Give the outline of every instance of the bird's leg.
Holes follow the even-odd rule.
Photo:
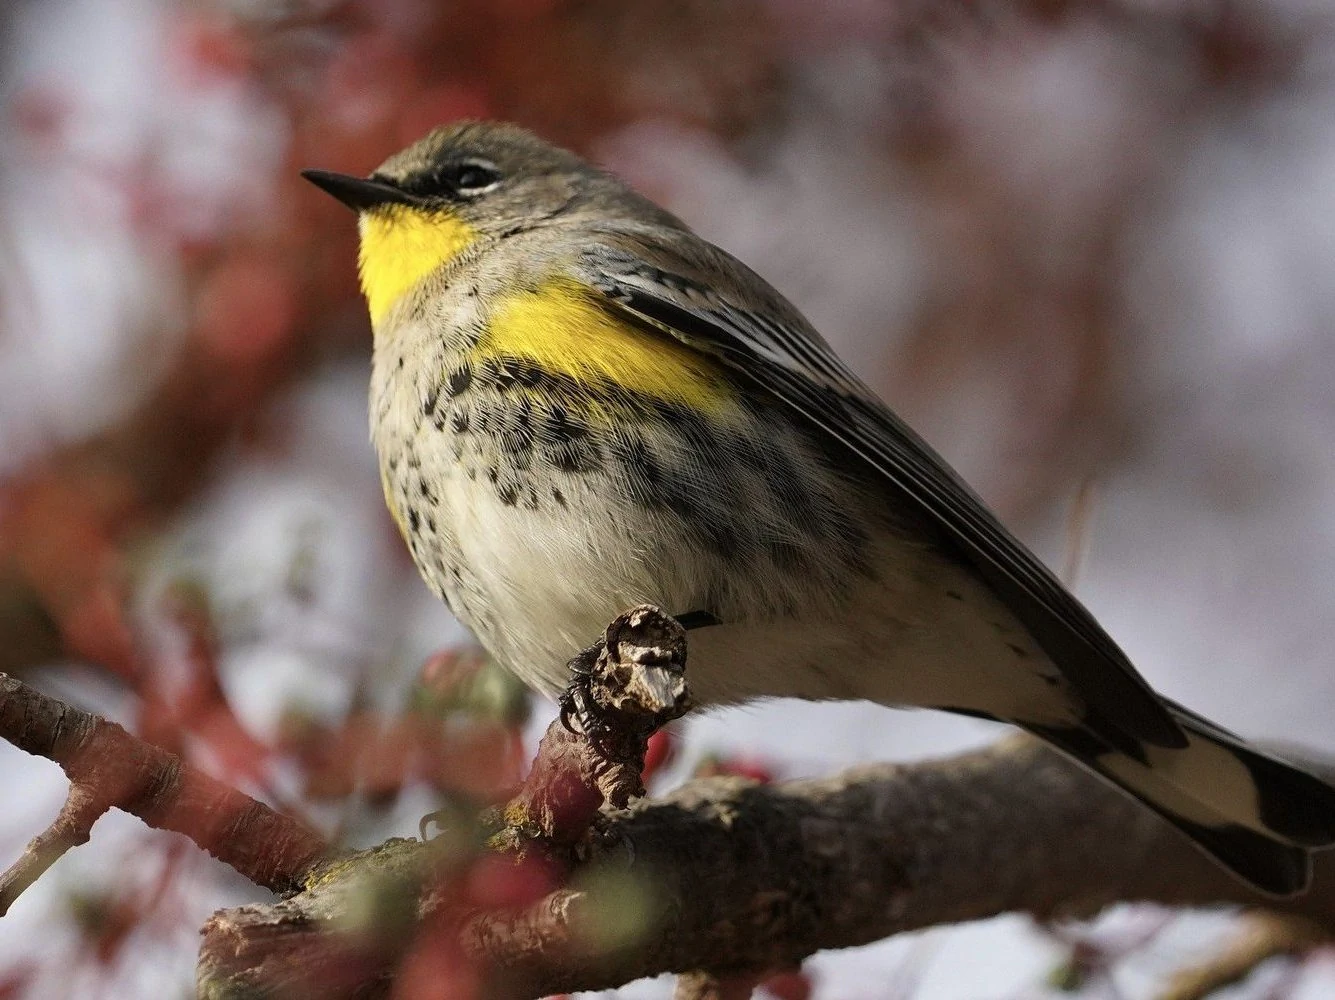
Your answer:
[[[540,742],[534,765],[517,795],[499,811],[503,826],[488,841],[497,848],[520,851],[535,850],[562,853],[588,832],[603,805],[619,810],[644,792],[642,776],[647,740],[657,729],[688,711],[691,702],[685,678],[686,634],[677,621],[656,608],[642,605],[622,613],[608,627],[602,640],[570,661],[571,680],[560,700],[560,718],[554,719]]]
[[[607,647],[604,637],[582,651],[569,661],[568,668],[571,674],[569,683],[558,699],[559,715],[562,726],[573,735],[584,734],[592,739],[591,732],[599,728],[593,703],[591,687],[599,658]]]

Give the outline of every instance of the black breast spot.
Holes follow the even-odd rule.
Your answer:
[[[433,385],[423,399],[422,408],[422,413],[424,417],[431,417],[435,410],[439,397],[439,386]]]
[[[525,359],[506,357],[501,357],[491,362],[490,378],[498,388],[505,389],[515,386],[527,388],[537,387],[546,381],[545,373],[538,365]]]
[[[456,396],[466,391],[471,383],[473,376],[471,365],[466,362],[449,374],[446,383],[446,390],[452,396]]]
[[[536,431],[539,441],[545,444],[558,444],[588,437],[589,430],[586,424],[571,415],[565,406],[559,403],[553,403],[542,413],[536,423]]]
[[[553,403],[544,407],[535,414],[533,428],[535,440],[545,458],[561,471],[571,473],[587,472],[598,467],[601,460],[601,451],[593,439],[588,425],[568,411],[567,407],[559,403]]]
[[[532,402],[526,396],[514,401],[502,410],[502,417],[500,431],[501,447],[512,454],[527,452],[532,448],[536,436],[532,416]]]
[[[608,436],[608,449],[612,458],[621,465],[626,475],[632,497],[641,502],[656,503],[656,494],[664,481],[662,465],[641,434],[631,431],[619,431]]]

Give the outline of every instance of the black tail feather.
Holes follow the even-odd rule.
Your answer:
[[[1166,701],[1179,723],[1188,733],[1227,747],[1252,774],[1258,797],[1258,812],[1267,829],[1291,843],[1311,848],[1319,848],[1335,844],[1335,786],[1275,756],[1255,750],[1237,736],[1175,703]]]
[[[1190,837],[1203,850],[1256,889],[1282,897],[1305,890],[1311,878],[1310,849],[1335,844],[1335,788],[1296,767],[1254,749],[1208,721],[1170,705],[1190,744],[1179,751],[1141,745],[1128,754],[1124,738],[1113,741],[1107,738],[1107,725],[1093,720],[1085,726],[1060,727],[1027,725],[1028,729],[1141,801]]]
[[[1276,841],[1246,827],[1234,824],[1207,826],[1155,809],[1161,815],[1189,837],[1208,854],[1254,887],[1274,896],[1290,896],[1304,891],[1310,883],[1312,871],[1311,855],[1308,849]]]

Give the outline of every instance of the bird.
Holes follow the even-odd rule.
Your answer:
[[[1310,884],[1312,850],[1335,844],[1335,788],[1157,694],[1087,609],[1005,526],[955,471],[842,361],[802,314],[758,274],[612,174],[514,124],[467,120],[439,126],[362,177],[311,169],[302,175],[358,213],[360,281],[373,329],[369,419],[385,497],[422,577],[497,661],[538,691],[554,696],[568,684],[570,658],[627,607],[655,604],[689,627],[691,689],[698,705],[726,705],[772,697],[871,701],[889,706],[937,709],[1006,722],[1027,731],[1165,818],[1222,866],[1263,894],[1291,896]]]

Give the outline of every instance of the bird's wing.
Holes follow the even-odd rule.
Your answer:
[[[622,310],[691,347],[714,356],[857,454],[897,487],[900,495],[941,528],[946,538],[1011,609],[1087,703],[1090,713],[1116,733],[1162,747],[1184,747],[1187,741],[1171,715],[1094,618],[1026,547],[1016,540],[942,458],[873,394],[843,363],[799,312],[758,276],[723,251],[684,232],[671,243],[652,230],[625,224],[605,229],[581,245],[575,277],[604,295],[610,307]]]

